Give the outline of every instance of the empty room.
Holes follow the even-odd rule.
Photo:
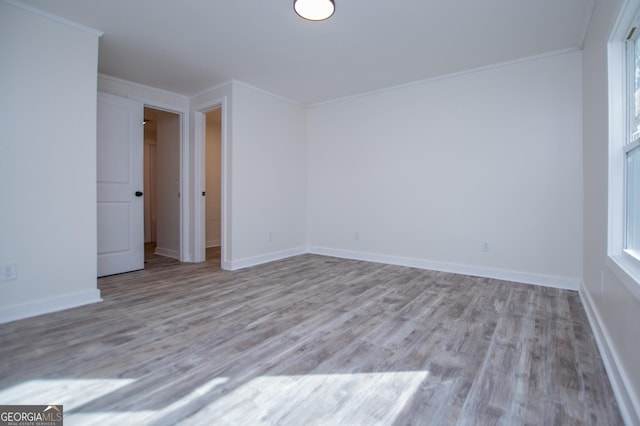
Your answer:
[[[141,0],[0,0],[0,423],[39,417],[73,424],[234,425],[503,425],[536,424],[640,425],[640,26],[640,0],[430,1],[376,2],[362,0],[194,1]]]

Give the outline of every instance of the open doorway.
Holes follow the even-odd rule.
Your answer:
[[[143,155],[144,173],[144,224],[145,262],[157,256],[162,256],[180,259],[180,115],[178,114],[148,107],[144,107],[144,150]]]
[[[207,260],[207,250],[214,255],[219,250],[219,266],[223,269],[230,269],[230,263],[228,259],[230,252],[230,232],[229,225],[230,205],[228,201],[227,177],[230,151],[227,145],[227,115],[226,98],[222,97],[192,107],[194,123],[193,169],[194,189],[193,210],[193,261],[202,262]],[[207,155],[207,137],[219,139],[218,159],[214,160],[207,170],[206,159]],[[216,238],[211,236],[208,241],[206,233],[215,229],[220,229],[219,248],[206,246],[214,246]],[[207,226],[207,210],[214,213],[218,212],[220,216],[219,226],[217,219]],[[217,182],[207,184],[207,175],[213,171],[217,176]],[[207,130],[207,112],[211,112],[210,123],[221,123],[212,126]],[[213,205],[207,209],[206,205],[207,199],[211,201],[218,200],[219,206]]]
[[[221,194],[222,182],[222,175],[221,171],[222,165],[222,107],[217,107],[205,112],[205,118],[205,236],[206,258],[208,260],[220,261],[221,257],[222,215],[222,198]]]

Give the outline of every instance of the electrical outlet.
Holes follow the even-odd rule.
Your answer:
[[[10,263],[8,264],[4,264],[0,265],[0,281],[5,281],[16,280],[17,278],[17,267],[15,263]]]
[[[485,253],[489,253],[490,251],[490,246],[489,242],[485,241],[481,243],[481,252]]]
[[[269,231],[267,237],[267,241],[269,242],[273,241],[273,232]]]
[[[604,272],[602,271],[600,271],[600,292],[603,293],[604,293],[605,280],[604,276]]]
[[[360,236],[359,231],[355,231],[354,234],[354,240],[360,240]]]

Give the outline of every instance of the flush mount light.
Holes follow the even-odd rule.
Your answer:
[[[321,21],[327,19],[332,16],[335,10],[334,0],[294,0],[294,10],[302,18],[313,21]]]

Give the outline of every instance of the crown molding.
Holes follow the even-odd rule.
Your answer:
[[[16,0],[0,0],[7,4],[24,10],[30,12],[34,14],[42,17],[65,25],[100,37],[104,34],[103,32],[78,23],[58,16],[21,2]]]

